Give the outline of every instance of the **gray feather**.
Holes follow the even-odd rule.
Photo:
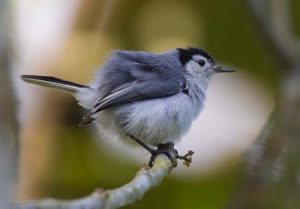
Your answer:
[[[104,136],[109,136],[110,141],[122,142],[127,143],[129,134],[138,138],[147,144],[156,146],[161,143],[177,142],[187,133],[193,121],[203,108],[205,97],[205,93],[210,80],[216,69],[215,64],[207,53],[202,50],[191,48],[185,50],[176,49],[157,54],[135,51],[114,51],[104,64],[96,73],[94,80],[87,86],[52,77],[44,76],[25,75],[21,77],[24,81],[49,87],[65,91],[72,93],[82,107],[86,108],[89,112],[83,119],[80,125],[84,125],[94,122]],[[198,63],[199,59],[207,60],[207,64],[204,66]]]
[[[183,75],[184,72],[182,67],[178,62],[178,58],[174,52],[159,54],[154,54],[142,52],[122,51],[115,51],[108,61],[102,68],[97,78],[91,85],[100,90],[104,96],[100,98],[95,104],[91,114],[96,113],[106,108],[125,103],[146,99],[156,98],[169,96],[177,93],[181,90],[181,86],[186,82]],[[101,88],[105,85],[105,89]]]
[[[83,85],[68,81],[53,77],[49,76],[30,75],[22,75],[21,78],[24,81],[30,83],[35,84],[60,90],[71,93],[75,93],[81,89],[84,88],[90,88],[87,86]]]

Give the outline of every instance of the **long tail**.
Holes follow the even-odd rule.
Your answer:
[[[90,88],[87,86],[75,83],[57,78],[48,76],[30,75],[22,75],[21,78],[24,81],[30,83],[48,87],[60,90],[71,93],[73,93],[73,94],[77,92],[83,88]]]

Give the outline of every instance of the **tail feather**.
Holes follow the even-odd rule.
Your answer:
[[[27,75],[23,75],[22,74],[21,79],[26,82],[43,86],[49,87],[54,89],[61,90],[67,92],[72,93],[74,97],[75,97],[79,104],[81,106],[87,109],[90,109],[98,98],[97,94],[92,93],[94,92],[90,87],[72,82],[49,76]],[[83,119],[80,124],[80,126],[88,125],[89,124],[93,122],[95,120],[89,115],[91,114],[87,114]]]
[[[24,81],[30,83],[48,87],[60,90],[67,92],[74,93],[78,92],[80,89],[85,88],[90,88],[87,86],[83,85],[60,79],[55,77],[47,76],[29,75],[22,75],[21,78]]]

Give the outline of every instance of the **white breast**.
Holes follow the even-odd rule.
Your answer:
[[[133,141],[124,134],[125,132],[138,138],[146,144],[157,145],[160,143],[174,142],[178,142],[184,134],[186,134],[190,127],[193,120],[202,107],[202,105],[195,105],[189,96],[183,93],[179,93],[179,94],[169,97],[157,99],[153,99],[136,102],[105,110],[98,114],[96,123],[99,129],[99,131],[106,135],[105,138],[107,137],[124,141]]]

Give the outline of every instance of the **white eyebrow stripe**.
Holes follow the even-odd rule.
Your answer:
[[[208,62],[207,58],[203,56],[199,55],[192,55],[194,56],[191,58],[194,58],[192,59],[197,61],[201,59],[207,62]]]

